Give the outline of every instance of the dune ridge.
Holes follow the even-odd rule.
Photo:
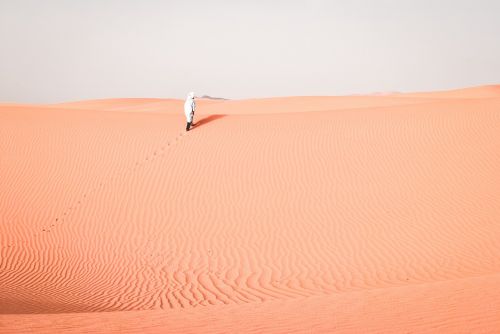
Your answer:
[[[0,323],[8,330],[25,328],[28,324],[46,319],[40,330],[50,331],[50,326],[93,327],[91,318],[109,324],[108,311],[133,328],[133,315],[151,316],[142,330],[155,331],[152,324],[193,333],[205,326],[242,331],[255,330],[258,323],[264,331],[297,332],[312,328],[350,332],[366,329],[388,333],[404,329],[429,330],[436,327],[452,331],[462,328],[489,330],[499,324],[489,305],[498,305],[499,237],[500,135],[500,91],[491,86],[417,96],[301,97],[231,101],[200,101],[194,131],[183,132],[182,101],[125,99],[93,101],[47,106],[0,106],[0,315]],[[404,306],[411,315],[398,314],[386,304]],[[413,315],[433,320],[419,324]],[[254,319],[237,325],[228,315],[240,320]],[[430,306],[429,297],[434,295],[437,309]],[[354,321],[366,311],[364,322]],[[61,324],[54,314],[64,314]],[[332,314],[338,314],[338,321],[331,322]],[[293,318],[303,314],[303,323]],[[490,304],[480,304],[480,296]],[[208,322],[215,317],[219,325]],[[470,306],[461,304],[468,298]]]

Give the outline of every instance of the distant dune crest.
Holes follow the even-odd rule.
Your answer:
[[[230,99],[219,97],[214,97],[207,95],[203,95],[199,98],[213,100],[228,100]]]

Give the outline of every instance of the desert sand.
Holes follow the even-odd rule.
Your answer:
[[[199,99],[193,131],[186,132],[181,99],[109,99],[46,105],[0,104],[0,333],[26,332],[187,333],[207,332],[324,333],[495,333],[500,327],[500,91],[500,86],[488,86],[448,91],[423,93],[333,97],[290,97],[228,101]]]

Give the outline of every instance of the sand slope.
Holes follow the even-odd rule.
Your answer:
[[[450,92],[381,96],[337,97],[300,97],[231,101],[200,100],[197,113],[198,125],[190,133],[185,132],[180,100],[130,99],[98,100],[47,106],[0,106],[0,332],[71,330],[119,331],[196,332],[301,332],[305,331],[372,332],[432,331],[451,332],[491,331],[500,326],[495,310],[500,306],[500,191],[500,91],[497,85]]]

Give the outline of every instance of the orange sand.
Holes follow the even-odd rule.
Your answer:
[[[112,99],[39,106],[0,104],[0,333],[23,332],[187,332],[331,332],[342,333],[465,332],[496,332],[500,326],[500,150],[500,85],[444,92],[342,97],[298,97],[228,101],[199,100],[194,129],[186,134],[181,100],[143,99]]]

